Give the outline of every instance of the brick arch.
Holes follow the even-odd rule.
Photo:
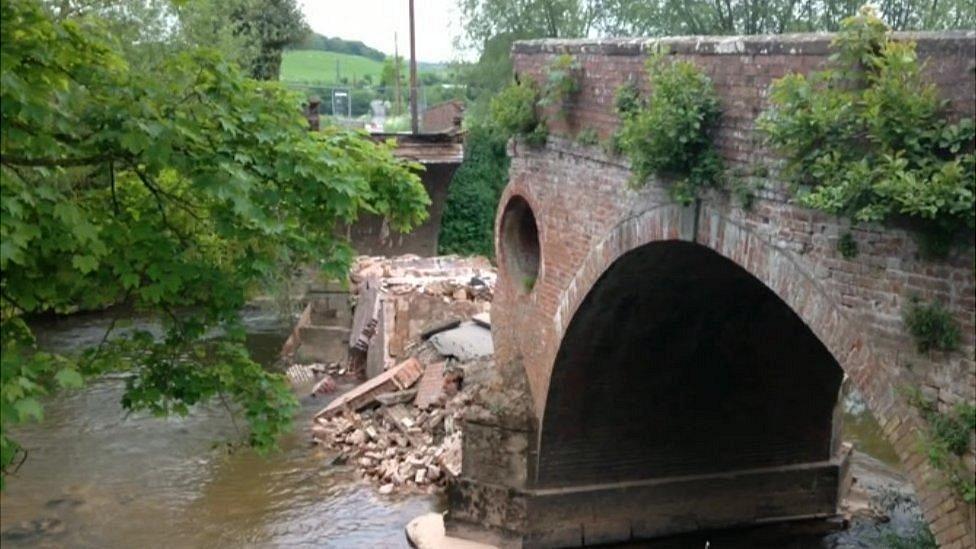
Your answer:
[[[674,204],[659,205],[626,217],[595,242],[564,290],[553,318],[553,326],[560,346],[570,324],[589,293],[608,269],[624,255],[645,245],[682,239],[704,247],[731,261],[749,273],[774,293],[799,317],[824,345],[864,397],[872,414],[877,418],[898,416],[898,428],[885,431],[885,436],[895,449],[922,502],[926,520],[931,524],[943,519],[943,506],[925,506],[927,500],[945,501],[953,497],[936,485],[924,457],[915,444],[915,434],[923,427],[916,412],[897,397],[893,380],[886,379],[878,358],[861,330],[842,311],[838,304],[793,255],[704,203],[694,210]],[[547,385],[542,395],[535,395],[540,426],[544,425],[545,404],[551,389]],[[552,359],[547,376],[550,382],[558,353]],[[537,448],[541,448],[542,434],[541,429],[537,436]],[[539,470],[539,457],[537,453],[534,470]]]
[[[690,238],[691,234],[682,234],[682,225],[687,225],[688,208],[673,204],[658,206],[628,217],[618,223],[594,245],[564,291],[553,319],[560,340],[573,316],[589,291],[606,270],[626,252],[657,241],[680,239],[691,240],[712,250],[732,261],[754,276],[774,292],[801,317],[829,350],[861,390],[872,388],[865,384],[864,374],[876,360],[866,341],[844,315],[834,301],[800,265],[786,252],[706,206],[701,213],[706,222],[699,229],[698,234],[707,233],[704,240]]]

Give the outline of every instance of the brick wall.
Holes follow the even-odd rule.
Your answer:
[[[766,106],[766,95],[771,81],[790,72],[807,72],[824,64],[829,48],[829,35],[790,35],[777,37],[662,39],[674,55],[691,60],[711,76],[722,101],[723,115],[716,141],[729,167],[766,164],[773,175],[764,180],[755,205],[746,212],[722,190],[710,193],[698,206],[684,207],[672,203],[656,181],[636,191],[628,186],[629,173],[625,160],[572,142],[573,134],[591,127],[604,139],[614,131],[613,97],[616,89],[628,79],[648,90],[643,64],[655,41],[638,40],[517,42],[512,51],[517,77],[543,80],[545,67],[560,53],[574,54],[583,66],[582,88],[565,117],[548,116],[552,136],[544,148],[531,148],[515,140],[511,145],[512,166],[502,205],[517,195],[526,200],[534,212],[541,243],[541,265],[532,291],[501,269],[492,316],[497,359],[523,361],[538,420],[544,412],[551,370],[565,330],[587,292],[614,260],[633,248],[659,240],[690,240],[713,249],[749,271],[787,303],[820,339],[858,387],[895,448],[918,491],[924,512],[942,546],[974,547],[973,510],[944,487],[916,445],[921,422],[900,391],[905,386],[919,387],[945,409],[960,401],[976,402],[974,245],[970,242],[941,262],[922,259],[911,233],[896,227],[864,224],[853,227],[845,220],[790,204],[790,193],[775,178],[777,159],[763,147],[754,119]],[[976,32],[937,34],[901,34],[898,39],[915,39],[929,78],[938,85],[958,116],[974,116],[976,77]],[[919,355],[902,325],[901,312],[911,294],[945,303],[962,330],[963,342],[958,352]],[[837,252],[837,239],[850,230],[858,244],[859,256],[847,260]],[[505,264],[506,248],[496,241],[501,266]],[[973,469],[973,449],[966,458]]]

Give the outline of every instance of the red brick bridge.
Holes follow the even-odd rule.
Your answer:
[[[917,490],[926,517],[942,547],[974,547],[974,505],[965,503],[930,465],[917,441],[925,426],[902,389],[915,386],[945,407],[976,400],[974,247],[971,241],[944,260],[922,259],[912,233],[893,226],[859,225],[792,204],[790,192],[773,175],[764,179],[755,202],[747,211],[725,191],[714,191],[689,207],[674,203],[654,181],[636,191],[629,186],[627,161],[571,139],[582,129],[593,128],[604,138],[614,131],[613,93],[626,80],[647,85],[643,62],[656,43],[663,42],[679,58],[690,59],[710,75],[721,98],[724,112],[716,142],[729,167],[764,165],[775,175],[777,163],[754,128],[772,80],[791,72],[807,72],[821,66],[829,53],[830,35],[789,35],[773,37],[518,42],[512,50],[518,78],[544,80],[546,68],[558,54],[571,54],[582,64],[582,87],[567,116],[548,116],[552,134],[544,147],[532,148],[517,140],[510,143],[511,171],[496,223],[496,246],[501,270],[492,316],[497,360],[512,381],[507,392],[525,386],[523,412],[499,410],[467,420],[462,478],[452,487],[446,525],[454,535],[524,546],[573,546],[651,538],[702,530],[823,518],[834,515],[845,487],[848,447],[841,444],[838,393],[845,378],[860,390]],[[973,116],[976,60],[976,32],[898,35],[916,41],[927,72],[960,116]],[[902,309],[911,295],[944,303],[962,329],[963,343],[957,352],[918,354],[902,323]],[[850,230],[861,253],[847,260],[836,250],[839,237]],[[966,458],[972,471],[973,448]]]

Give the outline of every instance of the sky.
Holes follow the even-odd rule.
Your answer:
[[[394,51],[394,35],[396,31],[400,55],[409,57],[409,41],[408,0],[300,0],[301,8],[311,29],[324,36],[363,41],[367,45],[392,55]],[[443,62],[467,58],[454,51],[453,40],[459,31],[457,0],[415,0],[416,47],[418,60],[428,62]]]

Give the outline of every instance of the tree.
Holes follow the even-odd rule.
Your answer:
[[[506,152],[507,135],[487,125],[479,124],[469,128],[465,142],[464,160],[452,179],[442,220],[438,249],[440,253],[478,254],[491,258],[494,254],[494,220],[500,197],[507,181],[509,161]]]
[[[739,34],[765,34],[791,32],[838,31],[841,21],[860,6],[862,0],[741,0],[723,1],[701,0],[658,0],[646,1],[624,0],[609,0],[604,4],[601,18],[597,25],[602,34],[640,36]],[[969,0],[929,0],[920,2],[907,0],[881,0],[877,7],[894,30],[927,30],[972,28],[976,23],[976,14]]]
[[[488,38],[507,33],[530,38],[562,38],[585,37],[593,33],[604,35],[631,36],[725,35],[823,31],[837,31],[842,19],[857,10],[862,0],[458,0],[464,34],[461,45],[479,48]],[[880,0],[877,7],[888,24],[896,30],[972,29],[976,25],[976,13],[970,0]]]
[[[261,80],[277,80],[279,76],[282,53],[286,47],[301,42],[310,32],[298,7],[295,0],[242,0],[232,16],[235,23],[236,32],[244,36],[257,45],[257,52],[248,69],[252,77]]]
[[[284,48],[302,43],[310,33],[295,0],[197,0],[190,2],[167,0],[46,0],[43,5],[54,20],[86,19],[103,21],[106,32],[117,39],[117,49],[130,64],[150,64],[160,57],[190,48],[205,47],[216,49],[227,59],[236,62],[255,78],[265,80],[276,80],[280,71],[281,57]]]
[[[348,242],[336,236],[336,223],[354,221],[362,211],[383,215],[398,229],[405,230],[424,220],[429,200],[412,166],[396,161],[389,148],[337,127],[311,134],[300,112],[301,99],[275,83],[250,80],[215,51],[192,47],[143,66],[128,63],[103,21],[84,15],[56,20],[34,0],[0,0],[0,215],[0,412],[0,464],[5,472],[17,456],[18,446],[8,435],[8,425],[43,417],[41,397],[108,369],[128,369],[137,374],[128,383],[122,405],[159,413],[185,413],[191,405],[211,398],[230,399],[250,425],[249,443],[262,450],[273,446],[277,436],[288,428],[295,401],[283,378],[252,362],[244,349],[237,311],[262,283],[311,260],[336,277],[344,273],[352,256]],[[145,333],[113,338],[79,356],[58,356],[38,351],[26,319],[43,312],[68,313],[122,302],[159,316],[167,331],[161,339]]]

